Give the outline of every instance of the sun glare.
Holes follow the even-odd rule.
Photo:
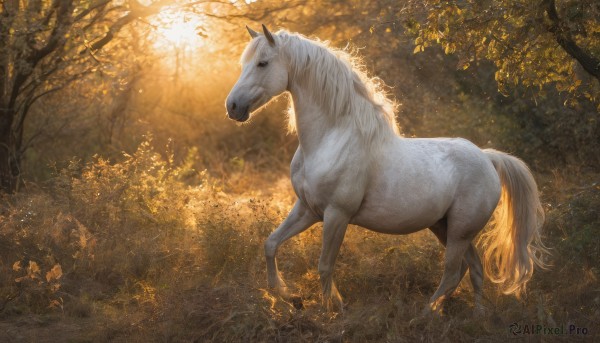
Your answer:
[[[158,50],[189,49],[203,45],[203,38],[199,33],[199,29],[202,24],[198,16],[180,11],[165,11],[154,18],[151,23],[156,28],[153,43],[154,48]]]

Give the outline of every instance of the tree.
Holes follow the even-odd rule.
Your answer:
[[[32,105],[41,98],[61,89],[73,81],[79,79],[92,70],[97,62],[95,55],[98,51],[114,39],[116,34],[129,23],[137,19],[156,13],[168,3],[163,0],[157,1],[148,6],[144,6],[132,0],[126,3],[107,0],[34,0],[30,1],[9,0],[2,2],[0,9],[0,190],[11,192],[17,188],[20,172],[19,167],[23,152],[22,142],[26,119]]]
[[[436,44],[441,45],[447,54],[456,53],[459,57],[458,69],[465,69],[482,59],[492,60],[497,69],[495,76],[499,91],[505,95],[510,87],[518,84],[543,90],[544,85],[554,84],[558,91],[570,93],[572,102],[581,95],[598,105],[599,101],[600,61],[600,2],[593,0],[540,0],[494,0],[482,1],[474,0],[454,1],[429,0],[409,2],[404,8],[395,9],[397,18],[401,18],[409,32],[416,36],[414,53],[422,51],[427,47]]]

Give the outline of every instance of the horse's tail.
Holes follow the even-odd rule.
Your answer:
[[[548,254],[548,250],[541,241],[541,230],[545,216],[539,197],[538,189],[532,174],[526,164],[514,156],[491,149],[487,149],[483,151],[492,162],[500,178],[502,188],[500,201],[494,214],[490,229],[481,236],[481,241],[485,249],[483,256],[486,275],[494,282],[502,283],[503,293],[508,294],[515,293],[518,297],[525,289],[526,284],[532,276],[535,265],[543,269],[548,268],[543,259],[543,255]]]

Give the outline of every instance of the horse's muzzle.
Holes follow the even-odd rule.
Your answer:
[[[239,122],[244,122],[248,120],[249,116],[249,106],[247,105],[241,106],[236,103],[236,102],[229,99],[227,99],[226,106],[227,110],[227,114],[229,118],[235,120]]]

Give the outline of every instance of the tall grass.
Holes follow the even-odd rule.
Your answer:
[[[278,255],[280,268],[296,296],[289,302],[267,291],[262,242],[282,221],[294,200],[287,177],[275,180],[243,167],[228,174],[248,191],[231,192],[221,179],[215,179],[207,172],[194,169],[202,152],[192,150],[177,163],[169,147],[159,153],[148,140],[133,153],[112,161],[97,157],[85,164],[74,160],[41,187],[30,185],[27,191],[2,199],[0,216],[0,319],[0,340],[29,339],[44,340],[41,329],[53,332],[46,340],[83,341],[328,341],[459,341],[468,340],[505,341],[509,325],[515,321],[549,326],[573,323],[592,329],[600,316],[597,304],[598,253],[593,229],[598,227],[598,188],[592,177],[576,179],[558,173],[541,181],[549,214],[548,241],[554,250],[554,270],[534,273],[528,296],[521,302],[502,294],[489,282],[485,288],[487,316],[473,320],[472,289],[465,280],[447,306],[445,316],[410,324],[411,319],[417,317],[440,281],[444,249],[427,230],[410,236],[384,236],[351,226],[338,259],[335,276],[348,307],[344,313],[325,313],[320,306],[317,264],[320,248],[320,224],[283,245]],[[24,325],[19,318],[32,317],[37,320]],[[15,336],[18,325],[28,328]]]

